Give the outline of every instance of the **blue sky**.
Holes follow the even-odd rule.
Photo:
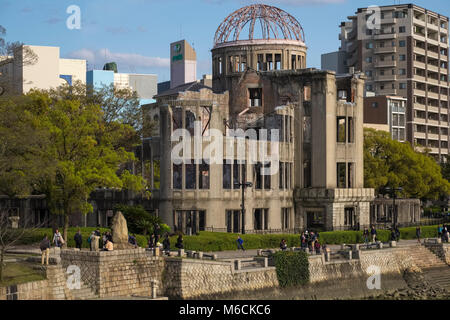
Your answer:
[[[290,13],[301,23],[305,31],[308,53],[307,66],[320,68],[320,54],[337,50],[340,44],[338,38],[339,24],[360,7],[372,5],[389,5],[397,3],[409,3],[413,1],[319,0],[273,0],[261,1],[239,0],[68,0],[0,0],[0,24],[7,29],[7,41],[18,41],[28,44],[38,45],[61,46],[61,57],[84,58],[88,60],[88,68],[101,69],[105,60],[118,62],[119,72],[157,73],[159,81],[169,80],[169,44],[180,39],[185,39],[193,45],[197,53],[198,65],[198,77],[206,73],[210,73],[211,49],[216,28],[228,14],[241,7],[251,3],[258,2],[274,5]],[[448,0],[418,0],[413,3],[450,17],[450,8]],[[81,30],[69,30],[66,26],[66,21],[70,14],[66,13],[66,9],[74,4],[81,8]]]

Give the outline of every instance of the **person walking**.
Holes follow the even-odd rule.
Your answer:
[[[369,231],[367,227],[364,227],[363,234],[364,241],[366,245],[368,244],[369,240]]]
[[[241,249],[244,251],[245,251],[244,247],[243,246],[244,241],[239,235],[237,239],[237,244],[238,250]]]
[[[46,234],[44,238],[41,242],[40,244],[41,256],[42,254],[41,260],[41,264],[44,265],[44,260],[46,261],[46,265],[50,264],[49,263],[49,256],[50,242],[47,235]]]
[[[180,234],[177,239],[177,241],[175,245],[176,248],[180,249],[184,249],[183,240],[182,234]]]
[[[307,244],[307,240],[304,231],[301,235],[300,240],[301,248],[306,248]]]
[[[82,238],[81,231],[79,228],[78,230],[74,237],[76,248],[80,249],[81,251],[82,245]]]
[[[170,241],[169,236],[167,233],[163,241],[163,249],[165,253],[169,256],[170,256]]]
[[[287,244],[285,239],[282,239],[280,243],[280,248],[282,251],[286,251],[287,247]]]
[[[93,231],[87,240],[87,241],[89,245],[90,251],[95,251],[94,248],[94,243],[96,235],[96,233],[97,232]]]
[[[61,234],[58,229],[56,229],[53,237],[52,241],[55,245],[57,247],[61,248],[64,243],[64,240]]]
[[[398,226],[395,226],[395,231],[396,239],[397,243],[400,239],[400,236],[401,234],[398,228]]]
[[[371,233],[372,238],[372,242],[376,242],[377,238],[377,232],[374,226],[372,225],[370,233]]]
[[[438,237],[442,239],[443,237],[443,227],[440,225],[438,225]]]
[[[421,230],[420,226],[417,226],[416,229],[416,235],[418,242],[419,244],[420,242]]]
[[[148,248],[152,249],[153,247],[154,249],[155,243],[155,235],[152,233],[150,236],[149,240],[148,241]]]

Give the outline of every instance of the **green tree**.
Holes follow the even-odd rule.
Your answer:
[[[441,171],[439,166],[434,159],[423,153],[417,152],[413,149],[409,143],[402,143],[391,139],[389,133],[372,129],[364,129],[364,172],[365,186],[369,188],[375,188],[377,192],[381,192],[386,187],[396,188],[403,187],[403,196],[425,199],[436,199],[441,195],[448,195],[450,192],[450,183],[442,177]]]
[[[133,153],[127,151],[117,141],[122,135],[133,130],[130,126],[112,121],[110,126],[106,124],[100,106],[85,99],[80,99],[75,96],[58,96],[55,91],[41,91],[33,90],[27,95],[31,100],[31,108],[40,115],[39,120],[49,132],[49,142],[44,151],[55,161],[55,170],[39,183],[39,187],[46,193],[52,210],[65,216],[64,237],[67,243],[67,232],[71,215],[78,213],[86,214],[94,210],[88,201],[88,197],[96,188],[105,187],[140,191],[146,186],[142,177],[133,175],[126,170],[121,169],[122,164],[135,160]]]
[[[155,224],[161,224],[162,220],[158,217],[149,213],[141,206],[116,205],[114,209],[122,212],[127,221],[128,228],[130,233],[134,233],[141,234],[145,235],[153,233]]]

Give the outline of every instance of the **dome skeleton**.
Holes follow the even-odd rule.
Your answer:
[[[249,22],[249,40],[254,40],[254,33],[256,21],[259,20],[261,26],[262,38],[266,40],[275,39],[295,40],[304,42],[304,32],[302,27],[298,21],[292,16],[286,12],[276,7],[260,4],[254,4],[239,9],[229,15],[219,26],[216,32],[214,41],[215,45],[230,41],[238,41],[242,30]],[[229,40],[231,33],[233,33],[233,39]],[[281,31],[281,36],[278,32]]]

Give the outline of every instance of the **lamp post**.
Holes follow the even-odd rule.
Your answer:
[[[245,234],[245,188],[250,187],[252,187],[252,183],[250,182],[245,182],[245,180],[243,178],[244,182],[240,183],[234,183],[235,188],[236,187],[240,187],[241,189],[241,194],[242,196],[241,201],[241,205],[242,223],[242,229],[241,233],[244,234]]]
[[[398,215],[398,211],[396,207],[395,202],[397,196],[396,192],[399,191],[399,192],[403,191],[403,188],[401,187],[395,188],[387,187],[383,189],[386,191],[384,192],[388,193],[392,196],[393,200],[393,213],[394,217],[393,226],[394,230],[397,225]]]

